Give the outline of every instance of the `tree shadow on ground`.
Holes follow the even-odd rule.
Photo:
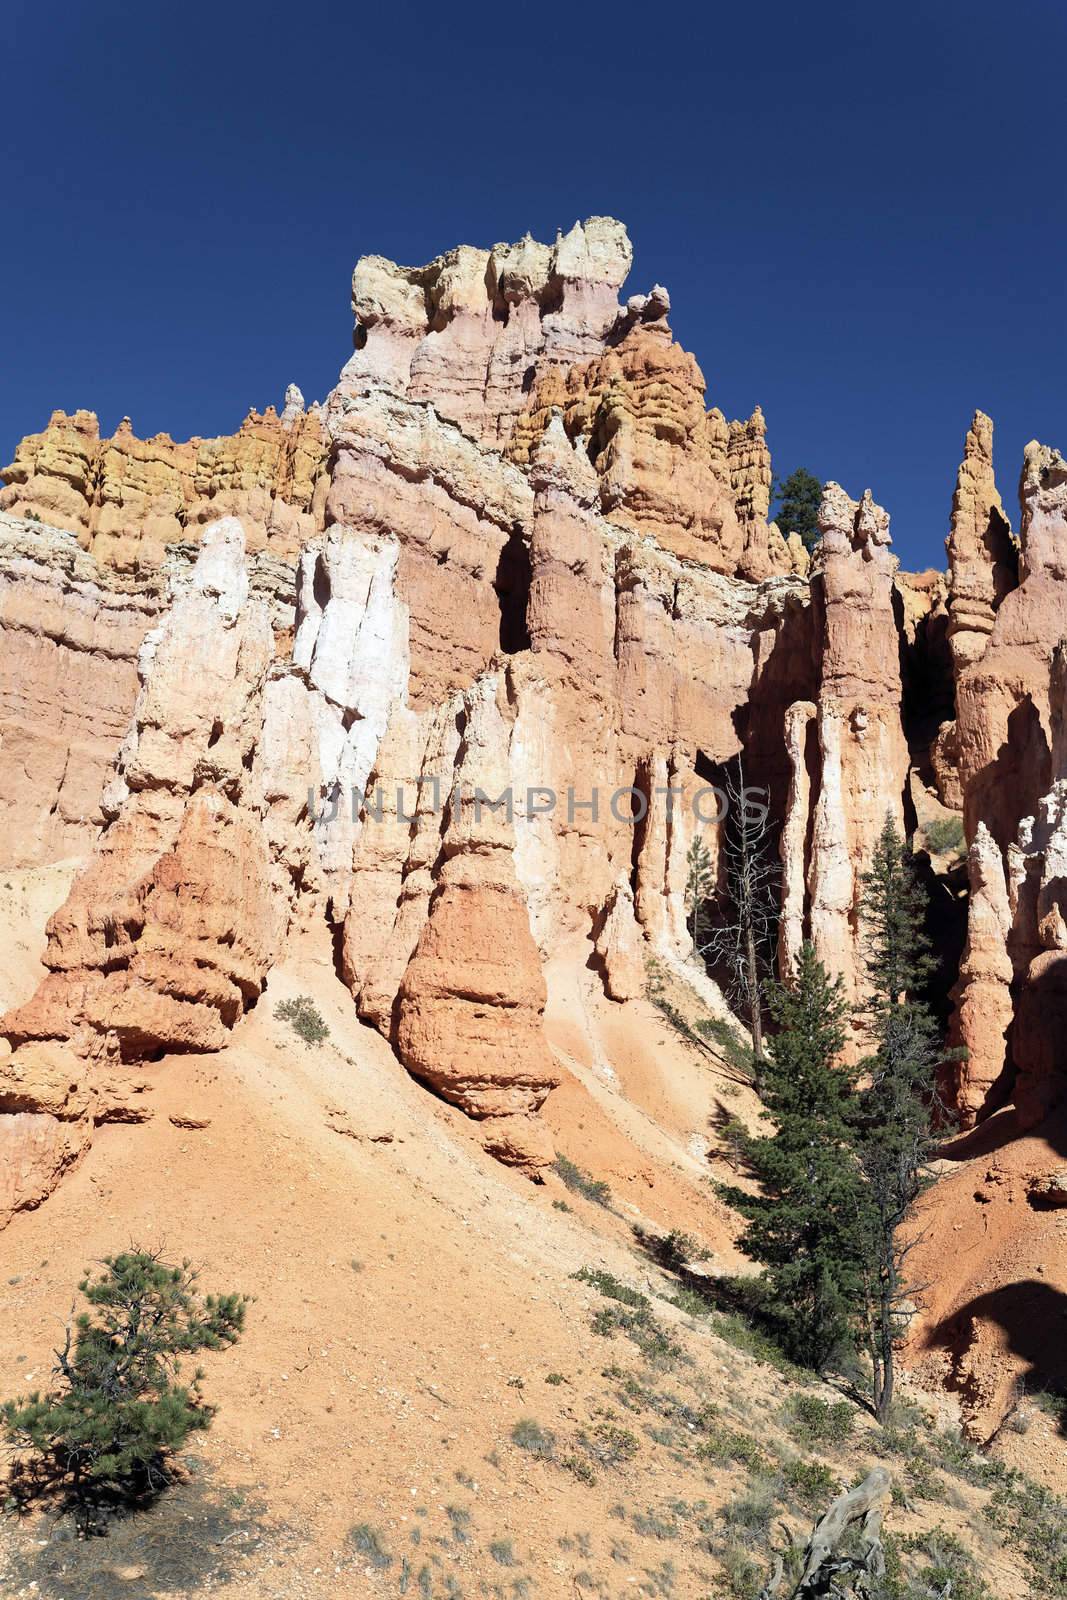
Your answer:
[[[94,1525],[107,1536],[86,1538],[68,1492],[42,1485],[39,1492],[17,1504],[23,1516],[7,1518],[0,1547],[0,1590],[9,1593],[31,1592],[43,1600],[149,1600],[216,1587],[235,1578],[250,1555],[264,1543],[264,1511],[261,1504],[238,1491],[214,1486],[196,1463],[186,1463],[181,1476],[163,1491],[141,1499],[113,1497]]]

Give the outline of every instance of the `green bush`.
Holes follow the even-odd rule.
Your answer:
[[[935,820],[925,825],[924,832],[925,841],[928,849],[932,854],[941,854],[962,850],[965,841],[964,826],[961,818],[953,816]]]
[[[608,1467],[615,1467],[631,1460],[638,1454],[640,1447],[637,1437],[630,1431],[610,1422],[600,1422],[595,1428],[593,1438],[583,1437],[581,1442],[599,1464]]]
[[[836,1486],[834,1474],[824,1462],[795,1459],[786,1464],[783,1469],[783,1481],[788,1491],[808,1510],[825,1509],[825,1504],[832,1498]]]
[[[301,996],[294,999],[281,1002],[276,1006],[274,1014],[277,1019],[289,1022],[294,1032],[308,1045],[319,1045],[329,1037],[329,1030],[323,1018],[310,998],[306,996]]]
[[[1035,1592],[1062,1600],[1067,1594],[1067,1505],[1049,1489],[1017,1475],[1011,1482],[1000,1485],[994,1492],[988,1507],[988,1518],[1007,1544],[1019,1548],[1030,1567]]]
[[[901,1565],[887,1563],[887,1578],[872,1592],[876,1600],[927,1600],[931,1597],[951,1596],[953,1600],[993,1600],[991,1593],[976,1572],[973,1558],[957,1537],[939,1528],[900,1540]]]
[[[735,1028],[721,1018],[703,1017],[696,1021],[695,1026],[698,1033],[717,1051],[728,1066],[747,1081],[752,1081],[755,1076],[754,1060],[751,1045],[738,1037]]]
[[[243,1329],[247,1300],[238,1294],[198,1296],[197,1274],[187,1262],[172,1267],[155,1254],[135,1248],[102,1262],[98,1278],[87,1275],[78,1286],[92,1310],[80,1313],[56,1359],[57,1388],[2,1404],[0,1422],[15,1449],[33,1452],[32,1475],[67,1485],[83,1513],[107,1489],[112,1499],[154,1496],[169,1482],[167,1462],[194,1431],[209,1428],[215,1409],[202,1400],[199,1369],[183,1379],[183,1358],[205,1349],[217,1350],[235,1342]]]
[[[606,1182],[593,1178],[565,1156],[557,1155],[554,1165],[554,1169],[568,1189],[605,1208],[610,1207],[611,1199],[610,1189]]]
[[[698,1457],[723,1464],[734,1462],[753,1471],[766,1471],[769,1467],[768,1459],[756,1440],[749,1435],[730,1429],[712,1418],[701,1421],[705,1435],[697,1449]]]
[[[800,1393],[790,1397],[786,1410],[788,1431],[795,1440],[810,1447],[821,1445],[838,1445],[848,1440],[852,1433],[854,1422],[854,1409],[847,1401],[828,1402],[810,1394]]]
[[[603,1269],[583,1268],[573,1275],[575,1280],[588,1284],[595,1288],[603,1295],[631,1307],[648,1309],[651,1301],[644,1294],[624,1284],[610,1273]]]
[[[779,1483],[774,1475],[760,1474],[753,1477],[743,1493],[722,1507],[719,1516],[734,1538],[749,1548],[755,1547],[762,1548],[766,1542],[778,1504]]]

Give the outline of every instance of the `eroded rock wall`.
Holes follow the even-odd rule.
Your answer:
[[[967,1052],[953,1072],[954,1089],[963,1114],[972,1120],[1013,1099],[1024,1125],[1032,1125],[1067,1092],[1061,1045],[1065,1021],[1067,899],[1064,892],[1064,819],[1067,755],[1063,733],[1067,576],[1067,467],[1058,451],[1034,442],[1026,447],[1020,486],[1019,585],[1006,587],[1002,538],[993,550],[985,546],[986,580],[969,575],[969,587],[990,596],[986,632],[974,628],[960,662],[954,742],[964,807],[971,889],[967,946],[955,994],[953,1041]]]
[[[235,435],[176,442],[166,433],[140,440],[125,417],[112,437],[101,439],[97,417],[90,411],[54,412],[46,429],[19,442],[13,462],[3,470],[0,509],[75,533],[82,547],[109,566],[130,573],[163,563],[167,546],[198,534],[201,528],[227,514],[240,517],[250,551],[266,548],[286,559],[294,559],[304,539],[323,526],[325,439],[317,407],[305,412],[299,390],[291,384],[281,416],[271,407],[261,414],[251,410]]]
[[[710,778],[741,755],[748,781],[766,787],[783,863],[780,963],[787,974],[805,937],[857,998],[861,988],[860,880],[887,814],[904,826],[910,762],[906,702],[922,699],[922,661],[951,651],[958,707],[933,756],[967,811],[972,923],[957,990],[959,1034],[976,1045],[954,1088],[974,1115],[1006,1072],[1036,1115],[1056,1074],[1041,1021],[1060,1004],[1064,934],[1062,693],[1054,666],[1062,599],[1063,462],[1034,445],[1026,457],[1021,575],[992,477],[990,424],[976,415],[953,503],[949,602],[938,574],[898,580],[883,510],[827,484],[815,564],[770,521],[771,464],[762,412],[735,423],[706,405],[701,369],[674,341],[663,287],[618,303],[631,251],[622,225],[594,217],[554,243],[459,249],[413,270],[365,256],[353,276],[357,348],[323,407],[306,411],[298,393],[222,440],[100,439],[91,413],[62,416],[20,446],[2,497],[39,520],[4,518],[0,533],[0,713],[12,777],[3,796],[25,861],[77,850],[89,859],[51,925],[40,991],[3,1022],[12,1049],[0,1078],[0,1132],[13,1152],[10,1206],[35,1203],[121,1097],[109,1073],[170,1050],[217,1050],[261,991],[292,930],[327,921],[358,1013],[383,1032],[414,1076],[475,1119],[487,1149],[535,1174],[553,1153],[537,1111],[562,1072],[544,1038],[545,960],[579,950],[619,1004],[641,994],[650,956],[683,970],[690,955],[686,856],[698,828],[718,858]]]

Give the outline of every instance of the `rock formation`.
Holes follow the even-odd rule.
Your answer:
[[[895,559],[889,551],[888,516],[867,493],[856,503],[836,484],[830,482],[824,490],[812,591],[819,636],[818,691],[814,704],[802,700],[790,708],[786,721],[786,739],[792,774],[782,834],[783,874],[782,960],[788,971],[804,938],[810,938],[828,970],[841,974],[851,997],[858,993],[861,974],[859,912],[862,876],[887,816],[903,829],[903,797],[908,769],[908,752],[902,723],[898,631],[894,608]]]
[[[236,435],[176,442],[164,433],[147,440],[137,439],[127,416],[110,439],[101,439],[97,417],[90,411],[54,412],[45,430],[21,440],[11,465],[3,470],[0,509],[75,533],[81,545],[105,564],[124,572],[142,571],[163,561],[166,547],[225,515],[239,516],[251,550],[265,548],[292,560],[305,539],[321,525],[326,486],[324,437],[317,408],[305,413],[299,389],[290,384],[281,418],[271,406],[262,414],[251,410]]]
[[[1063,1006],[1063,815],[1067,752],[1063,736],[1064,694],[1063,638],[1067,569],[1067,468],[1058,452],[1033,442],[1026,449],[1020,489],[1021,518],[1018,587],[1006,588],[996,566],[1002,545],[984,555],[993,572],[982,590],[999,600],[986,635],[973,628],[962,657],[957,649],[957,711],[954,739],[970,855],[971,890],[967,951],[957,987],[952,1039],[968,1053],[956,1075],[961,1106],[971,1118],[1013,1097],[1024,1121],[1035,1122],[1067,1089],[1054,1043]],[[992,495],[987,475],[984,504]]]
[[[617,294],[629,271],[633,252],[625,228],[613,219],[593,216],[547,246],[529,238],[483,250],[463,245],[420,268],[402,267],[380,256],[367,256],[358,261],[352,279],[355,353],[342,371],[340,389],[351,396],[379,387],[416,401],[430,401],[439,413],[481,443],[502,446],[538,372],[568,366],[599,351],[618,316]]]
[[[618,302],[632,252],[621,224],[594,217],[554,242],[458,248],[417,269],[366,256],[354,272],[355,351],[323,406],[306,410],[298,390],[224,439],[138,440],[127,421],[103,441],[92,413],[61,414],[19,446],[0,499],[0,732],[7,761],[5,850],[15,866],[79,855],[84,864],[50,925],[40,988],[2,1020],[10,1051],[0,1062],[0,1141],[9,1157],[0,1214],[38,1202],[87,1146],[95,1123],[130,1112],[129,1074],[142,1060],[220,1048],[259,996],[294,931],[328,924],[353,1005],[419,1081],[472,1119],[485,1150],[537,1176],[554,1154],[539,1108],[568,1071],[546,1040],[547,973],[561,952],[621,1007],[642,996],[650,956],[700,986],[687,923],[687,853],[698,829],[718,860],[717,782],[735,758],[768,795],[783,862],[780,962],[787,974],[805,937],[856,996],[861,986],[859,882],[887,813],[903,826],[910,760],[905,720],[938,651],[953,662],[958,716],[944,725],[931,761],[966,812],[971,888],[969,935],[956,989],[957,1035],[971,1050],[953,1086],[967,1116],[1014,1092],[1024,1117],[1037,1117],[1063,1081],[1045,1021],[1063,1009],[1067,947],[1063,628],[1063,462],[1035,445],[1026,454],[1020,572],[992,478],[990,423],[976,416],[953,505],[949,604],[939,575],[897,576],[884,510],[827,484],[815,564],[770,521],[771,463],[762,411],[735,423],[707,405],[700,367],[673,339],[664,287]]]
[[[951,529],[946,545],[949,557],[951,579],[949,640],[956,672],[960,673],[983,654],[1001,602],[1018,581],[1018,555],[995,483],[992,460],[993,422],[978,410],[966,437],[964,455],[959,471],[952,506]]]

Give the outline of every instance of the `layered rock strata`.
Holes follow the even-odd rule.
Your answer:
[[[3,497],[39,519],[0,520],[0,712],[26,861],[92,852],[50,927],[41,989],[2,1024],[13,1049],[0,1072],[0,1134],[13,1157],[7,1207],[36,1203],[124,1097],[113,1081],[125,1062],[220,1046],[263,988],[293,929],[328,921],[354,1004],[419,1080],[475,1120],[486,1150],[535,1174],[553,1155],[538,1109],[563,1072],[544,1036],[546,956],[579,949],[617,1004],[641,995],[649,956],[686,970],[688,849],[699,829],[718,860],[716,777],[740,755],[749,781],[765,787],[783,858],[781,965],[788,972],[805,937],[857,997],[862,983],[859,883],[887,814],[903,825],[909,758],[902,707],[933,641],[950,631],[958,688],[950,770],[966,802],[972,885],[971,927],[957,994],[961,1034],[975,1043],[958,1098],[976,1111],[1002,1073],[1009,1021],[1020,1098],[1035,1114],[1055,1076],[1039,1018],[1061,993],[1063,760],[1055,731],[1062,462],[1032,447],[1024,481],[1022,584],[1012,589],[1012,547],[992,481],[989,426],[976,417],[954,503],[949,617],[938,578],[898,581],[883,510],[827,484],[815,565],[769,521],[771,467],[762,412],[737,423],[706,407],[701,370],[673,339],[663,287],[618,304],[631,253],[622,225],[595,217],[554,243],[458,249],[416,270],[365,257],[353,277],[357,348],[324,407],[306,412],[297,393],[226,441],[100,440],[90,414],[63,417],[20,448]]]
[[[1064,815],[1067,754],[1063,737],[1065,601],[1067,594],[1067,469],[1059,452],[1032,441],[1026,448],[1020,488],[1021,513],[1018,585],[1001,593],[987,633],[972,629],[982,648],[966,650],[957,681],[957,716],[953,735],[964,807],[971,889],[967,947],[957,987],[952,1041],[967,1053],[953,1071],[953,1089],[964,1114],[973,1120],[1012,1098],[1024,1125],[1034,1124],[1067,1090],[1057,1039],[1064,1023],[1066,901],[1064,893]],[[989,570],[983,592],[995,594],[1008,581],[997,573],[998,548],[985,553]]]
[[[890,550],[889,518],[867,493],[855,502],[835,483],[827,484],[819,514],[820,533],[812,586],[818,657],[818,694],[795,703],[786,714],[786,742],[792,774],[781,840],[783,864],[782,966],[788,973],[805,938],[810,939],[829,971],[841,974],[850,998],[859,995],[862,980],[861,881],[887,817],[903,830],[903,799],[910,760],[901,715],[902,700],[894,580],[897,563]]]
[[[305,412],[299,389],[290,384],[281,417],[270,407],[262,414],[251,410],[235,435],[176,442],[165,433],[141,440],[125,417],[112,437],[101,439],[97,417],[92,411],[54,412],[45,430],[21,440],[12,463],[3,470],[0,509],[75,533],[81,545],[106,564],[128,573],[162,563],[167,546],[197,533],[205,525],[227,514],[240,517],[250,549],[270,548],[274,553],[293,560],[305,538],[323,525],[325,441],[317,406]]]

